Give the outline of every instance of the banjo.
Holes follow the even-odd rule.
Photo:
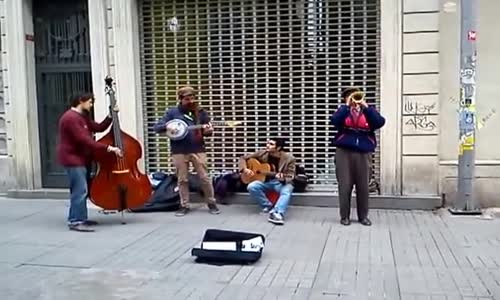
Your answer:
[[[166,133],[167,137],[171,140],[181,140],[185,138],[190,130],[200,129],[206,124],[189,125],[184,121],[180,119],[174,119],[166,122]],[[214,122],[209,122],[214,126],[225,126],[234,127],[243,123],[239,121],[216,121]]]

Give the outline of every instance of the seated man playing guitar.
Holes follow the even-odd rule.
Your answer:
[[[295,158],[290,154],[284,151],[285,141],[279,138],[273,138],[268,141],[265,149],[256,152],[252,154],[241,157],[239,163],[239,167],[241,174],[241,180],[248,184],[247,188],[252,198],[256,200],[262,208],[262,213],[269,213],[268,221],[272,223],[281,225],[284,224],[284,216],[289,204],[293,189],[292,183],[295,176]],[[279,193],[279,197],[273,209],[273,204],[269,200],[265,193],[269,191],[274,191]]]

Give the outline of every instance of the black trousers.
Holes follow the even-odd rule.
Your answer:
[[[351,204],[351,198],[353,187],[356,186],[356,203],[358,220],[362,220],[368,216],[369,183],[371,168],[371,153],[361,153],[345,149],[337,148],[335,158],[336,171],[339,193],[340,216],[342,219],[346,219],[350,218]]]

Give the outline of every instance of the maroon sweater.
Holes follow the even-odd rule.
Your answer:
[[[96,142],[93,138],[92,133],[105,131],[112,124],[112,119],[107,117],[100,123],[93,122],[89,117],[71,109],[63,114],[59,121],[59,142],[57,146],[57,159],[60,164],[66,167],[76,167],[85,166],[91,162],[93,154],[97,151],[106,151],[108,145],[103,144]]]

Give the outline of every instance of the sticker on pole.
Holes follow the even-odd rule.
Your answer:
[[[473,41],[477,40],[476,39],[476,35],[477,37],[476,31],[468,31],[468,40]]]

